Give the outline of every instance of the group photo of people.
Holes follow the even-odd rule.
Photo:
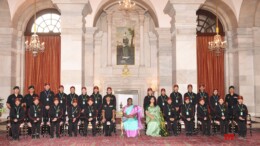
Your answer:
[[[143,99],[143,107],[133,104],[133,98],[127,98],[127,105],[122,105],[121,114],[120,118],[116,111],[117,97],[113,95],[113,91],[111,87],[107,87],[107,94],[103,96],[99,93],[99,86],[94,86],[92,95],[88,95],[86,86],[81,88],[81,95],[75,94],[75,87],[71,85],[69,94],[64,93],[64,86],[60,84],[58,93],[53,92],[49,83],[45,83],[43,91],[38,95],[35,93],[35,89],[33,85],[28,87],[28,94],[24,95],[20,95],[20,89],[17,85],[13,89],[13,93],[7,98],[6,106],[10,111],[8,119],[9,123],[8,136],[15,140],[19,140],[19,136],[22,135],[21,130],[27,124],[27,135],[34,139],[38,139],[42,137],[57,138],[65,137],[90,136],[97,136],[102,135],[109,137],[118,134],[122,131],[122,136],[129,137],[137,137],[142,134],[153,137],[163,137],[184,135],[189,136],[197,135],[200,136],[213,136],[218,135],[223,136],[230,133],[235,134],[237,133],[240,138],[245,138],[247,134],[247,126],[248,112],[247,107],[243,102],[243,96],[236,94],[234,85],[229,87],[229,92],[225,97],[221,97],[215,88],[211,95],[206,92],[204,84],[199,85],[199,93],[194,93],[192,84],[187,85],[187,92],[183,94],[179,92],[179,87],[177,84],[173,85],[173,90],[170,95],[166,95],[166,90],[162,87],[160,96],[156,97],[152,88],[147,88],[147,95]],[[119,124],[121,128],[119,128],[115,125]]]

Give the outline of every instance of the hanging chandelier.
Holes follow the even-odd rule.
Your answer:
[[[44,52],[45,48],[45,44],[43,41],[41,44],[39,37],[36,33],[36,0],[34,1],[35,3],[34,8],[35,6],[34,12],[35,10],[34,17],[34,32],[31,37],[30,40],[30,42],[28,42],[28,39],[25,43],[26,52],[27,51],[31,51],[34,57],[36,57],[39,52]]]
[[[209,51],[216,53],[217,57],[218,56],[222,53],[221,52],[225,51],[226,45],[227,47],[226,41],[222,41],[222,37],[223,36],[219,35],[218,18],[218,14],[217,7],[216,5],[216,35],[214,35],[214,40],[209,42],[208,43],[208,47]]]
[[[134,1],[130,0],[120,0],[118,1],[119,5],[119,10],[123,10],[128,11],[132,9],[133,9],[136,4]]]

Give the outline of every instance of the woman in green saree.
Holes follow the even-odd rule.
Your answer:
[[[167,136],[167,132],[165,131],[164,120],[161,113],[160,108],[160,107],[156,105],[156,99],[153,95],[150,99],[150,103],[148,107],[146,107],[146,111],[145,112],[146,116],[146,120],[147,126],[146,135],[153,136],[158,136],[156,137],[163,136]]]

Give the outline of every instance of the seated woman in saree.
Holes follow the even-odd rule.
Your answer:
[[[150,99],[150,103],[149,104],[147,108],[146,106],[146,110],[145,112],[146,116],[146,120],[147,126],[146,135],[153,136],[161,136],[160,132],[161,132],[161,115],[160,107],[156,105],[156,99],[153,95]]]
[[[127,104],[124,108],[123,106],[123,116],[122,120],[123,122],[123,128],[125,132],[127,137],[137,137],[139,134],[139,130],[143,128],[141,121],[142,115],[142,108],[140,106],[134,105],[133,104],[132,98],[128,98],[127,100]]]

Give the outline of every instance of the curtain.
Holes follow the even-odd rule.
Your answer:
[[[218,56],[217,57],[215,53],[209,51],[208,48],[208,42],[213,40],[213,36],[197,36],[197,57],[198,77],[198,86],[201,84],[205,84],[206,88],[206,90],[209,94],[210,97],[213,93],[213,89],[218,89],[220,97],[224,97],[225,93],[224,74],[224,52],[223,52]]]
[[[28,92],[28,86],[33,85],[35,86],[35,93],[38,94],[44,89],[44,84],[46,83],[50,83],[51,89],[53,91],[57,94],[58,87],[60,84],[60,67],[61,61],[60,63],[61,57],[61,40],[60,36],[39,36],[41,42],[45,42],[45,49],[43,53],[40,53],[35,57],[34,58],[31,51],[26,51],[25,56],[25,90],[24,94]],[[26,40],[30,40],[30,36],[26,36]]]

